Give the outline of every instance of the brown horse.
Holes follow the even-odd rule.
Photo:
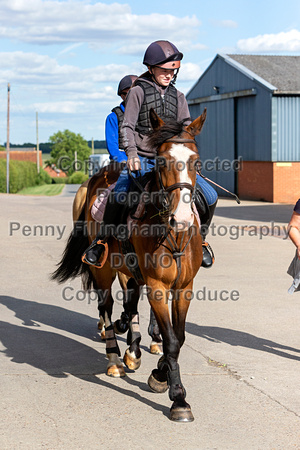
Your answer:
[[[106,351],[108,359],[107,374],[111,376],[124,376],[125,372],[119,357],[120,353],[111,319],[113,303],[111,292],[111,286],[118,270],[129,277],[127,288],[130,292],[125,309],[130,318],[129,335],[127,339],[129,346],[124,356],[124,362],[130,369],[138,369],[141,358],[137,305],[141,286],[145,285],[148,299],[158,323],[163,342],[163,354],[148,380],[149,387],[156,392],[165,392],[169,387],[169,397],[173,402],[170,412],[170,420],[191,422],[193,418],[190,406],[185,400],[186,393],[181,380],[178,361],[180,349],[185,339],[185,321],[192,295],[193,281],[202,263],[202,242],[199,225],[194,208],[194,196],[196,181],[196,166],[199,156],[194,137],[200,133],[206,118],[206,110],[188,126],[176,122],[166,123],[152,110],[150,114],[153,130],[149,137],[151,145],[157,149],[157,166],[150,183],[150,201],[146,205],[129,240],[135,251],[129,255],[135,260],[134,268],[138,267],[140,277],[133,279],[127,256],[120,239],[112,238],[108,241],[108,251],[106,261],[101,269],[81,263],[81,255],[97,234],[99,226],[92,218],[91,209],[100,188],[106,187],[114,182],[118,175],[113,171],[100,171],[88,184],[86,202],[67,244],[65,251],[53,278],[61,282],[81,274],[87,289],[93,286],[97,291],[100,298],[99,311],[105,321],[106,339]],[[171,301],[171,318],[169,311],[169,301]]]
[[[86,202],[88,185],[90,181],[90,179],[82,183],[77,192],[74,198],[72,211],[73,213],[73,219],[74,227],[78,220]],[[152,310],[151,309],[148,332],[152,339],[150,346],[150,353],[162,355],[162,342],[157,323]],[[125,310],[120,319],[114,322],[114,331],[118,334],[124,334],[128,329],[129,318]],[[121,272],[118,271],[118,278],[123,294],[124,311],[126,308],[128,292],[127,287],[130,277]],[[98,327],[102,341],[105,341],[105,322],[100,313]]]

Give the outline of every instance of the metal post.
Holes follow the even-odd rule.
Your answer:
[[[38,128],[38,112],[36,112],[36,137],[37,153],[37,170],[38,174],[40,173],[40,169],[39,156],[39,145]]]
[[[75,151],[74,154],[74,165],[75,171],[79,170],[77,168],[77,151]]]
[[[9,127],[10,108],[10,85],[8,82],[8,92],[7,111],[7,139],[6,146],[7,172],[6,176],[7,186],[7,193],[9,193],[9,150],[10,146]]]

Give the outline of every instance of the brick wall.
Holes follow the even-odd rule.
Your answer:
[[[36,163],[37,161],[37,152],[35,151],[16,151],[10,150],[9,152],[9,156],[10,160],[30,161]],[[42,151],[39,151],[39,159],[40,167],[42,167]],[[6,151],[1,151],[0,154],[0,158],[2,158],[6,159]]]
[[[274,180],[274,203],[295,203],[300,197],[300,162],[296,162],[282,163],[278,162],[273,164]]]
[[[300,162],[288,162],[284,163],[276,162],[243,161],[242,170],[238,172],[238,194],[241,199],[260,200],[277,203],[287,203],[294,204],[300,197]]]

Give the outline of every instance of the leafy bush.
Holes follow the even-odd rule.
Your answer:
[[[52,182],[50,177],[47,173],[42,170],[39,175],[37,172],[37,168],[35,163],[27,161],[10,160],[9,167],[9,193],[16,193],[23,188],[28,187],[45,184],[49,184]],[[6,186],[6,159],[0,159],[0,192],[4,193],[7,191]]]
[[[53,177],[52,179],[51,177],[52,183],[53,184],[67,184],[68,182],[68,177]]]
[[[38,185],[48,184],[52,184],[52,179],[50,175],[44,170],[42,169],[39,174],[38,177]]]
[[[83,172],[79,171],[78,172],[74,172],[68,179],[67,183],[70,184],[81,184],[87,180],[89,178],[88,175]]]

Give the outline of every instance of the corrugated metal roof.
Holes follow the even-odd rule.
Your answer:
[[[252,55],[230,54],[229,57],[253,72],[266,81],[277,87],[277,91],[275,93],[290,93],[300,94],[300,56],[270,55]]]

